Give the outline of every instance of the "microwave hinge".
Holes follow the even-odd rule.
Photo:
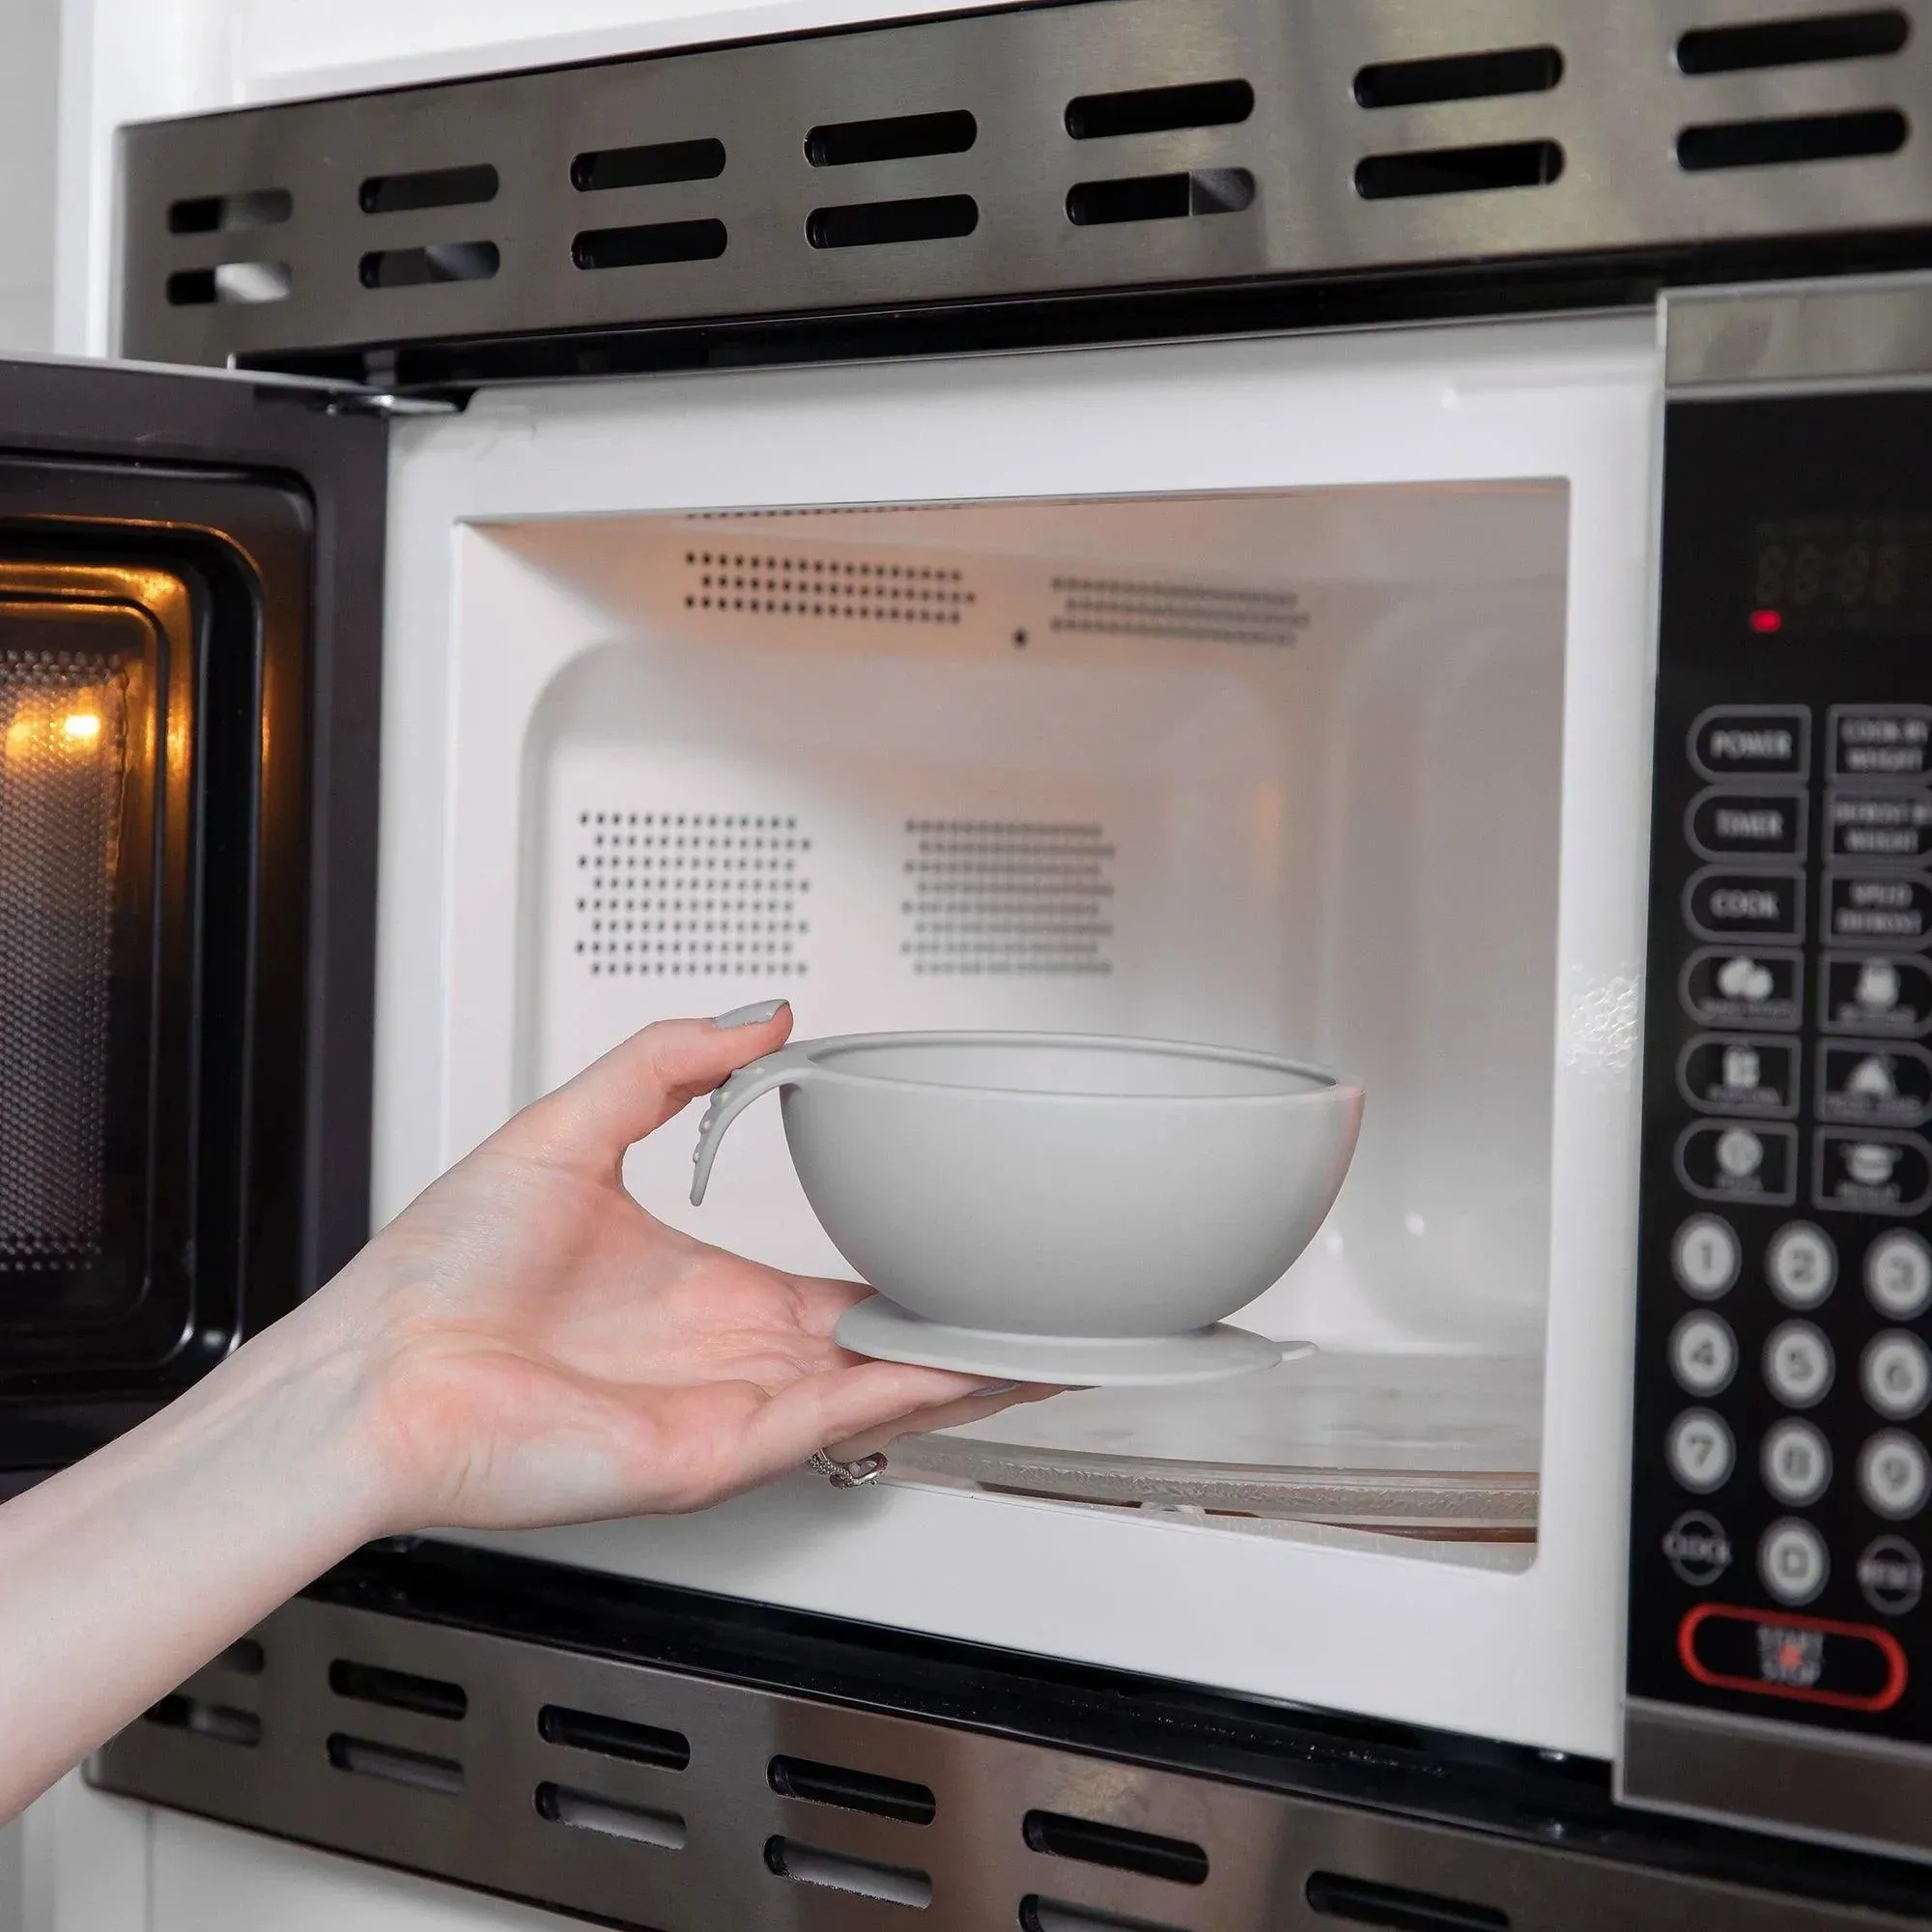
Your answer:
[[[344,390],[333,394],[326,407],[329,414],[376,416],[387,419],[452,414],[460,411],[461,403],[444,397],[403,394],[385,390]]]

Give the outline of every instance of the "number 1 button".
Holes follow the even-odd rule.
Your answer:
[[[1717,1215],[1696,1214],[1684,1221],[1673,1239],[1671,1253],[1673,1272],[1682,1289],[1698,1299],[1713,1300],[1724,1294],[1736,1281],[1742,1258],[1738,1238],[1728,1223]]]

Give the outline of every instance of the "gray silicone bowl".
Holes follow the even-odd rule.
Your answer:
[[[722,1133],[742,1109],[769,1089],[781,1089],[785,1136],[805,1193],[834,1244],[863,1278],[897,1306],[932,1322],[1012,1335],[1156,1338],[1205,1328],[1251,1301],[1284,1273],[1320,1227],[1344,1180],[1358,1134],[1363,1091],[1321,1070],[1260,1053],[1139,1039],[1045,1034],[933,1033],[853,1036],[792,1043],[732,1075],[714,1097],[700,1127],[692,1200],[701,1202]]]

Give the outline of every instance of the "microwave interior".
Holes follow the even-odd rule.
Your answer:
[[[1354,1543],[1508,1570],[1534,1560],[1548,1260],[1568,484],[1534,478],[1127,498],[517,519],[471,526],[526,582],[521,599],[466,601],[464,626],[484,663],[514,658],[532,619],[579,640],[528,707],[518,776],[516,1098],[528,1100],[650,1019],[787,996],[800,1037],[920,1027],[1058,1030],[1213,1042],[1274,1051],[1360,1078],[1368,1097],[1358,1152],[1337,1206],[1301,1260],[1236,1321],[1319,1352],[1227,1383],[1082,1391],[899,1445],[892,1478],[1121,1510],[1176,1512],[1237,1533]],[[633,1151],[626,1180],[650,1211],[700,1237],[793,1270],[850,1276],[803,1198],[773,1105],[739,1123],[699,1210],[689,1206],[690,1135],[675,1125]]]

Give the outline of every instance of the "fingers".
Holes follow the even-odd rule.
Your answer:
[[[733,1071],[781,1045],[792,1029],[789,1004],[781,1004],[769,1019],[722,1027],[707,1018],[658,1021],[629,1037],[559,1089],[525,1109],[501,1129],[496,1140],[509,1151],[560,1165],[604,1172],[619,1170],[627,1149],[679,1113],[692,1099],[716,1088]]]
[[[759,1411],[750,1432],[746,1457],[755,1467],[749,1480],[757,1481],[800,1465],[828,1443],[842,1443],[868,1433],[886,1431],[886,1437],[926,1425],[915,1419],[974,1399],[980,1385],[976,1378],[900,1364],[867,1361],[848,1369],[806,1377],[772,1397]]]
[[[1055,1387],[1017,1385],[991,1392],[983,1392],[921,1410],[825,1446],[829,1455],[841,1462],[855,1461],[880,1451],[903,1435],[948,1429],[985,1419],[1010,1407],[1038,1402],[1065,1391]]]

